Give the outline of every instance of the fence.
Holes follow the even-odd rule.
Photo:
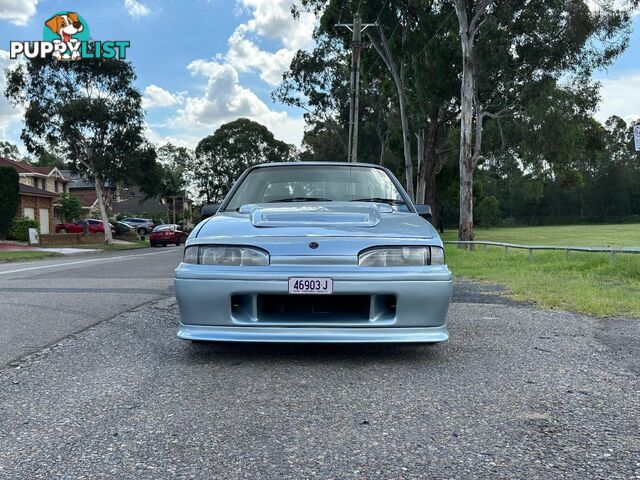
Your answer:
[[[574,246],[560,246],[538,245],[526,245],[501,242],[487,241],[445,241],[444,244],[463,245],[482,245],[486,247],[491,246],[504,248],[506,256],[509,249],[515,249],[528,250],[529,254],[529,259],[533,261],[533,252],[537,250],[544,251],[554,250],[555,251],[565,251],[567,256],[572,252],[608,253],[612,262],[615,261],[615,254],[640,254],[640,247],[628,247],[624,248],[610,247]]]

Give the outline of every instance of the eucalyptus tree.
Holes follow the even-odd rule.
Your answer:
[[[455,9],[459,27],[459,37],[462,62],[459,157],[460,183],[459,201],[460,205],[459,240],[473,240],[473,175],[483,152],[483,129],[486,118],[497,122],[498,129],[502,131],[502,120],[508,117],[516,120],[527,119],[530,123],[536,98],[548,101],[549,97],[571,95],[577,103],[586,98],[597,99],[593,95],[597,90],[590,79],[593,70],[609,65],[628,43],[630,15],[629,9],[617,8],[612,0],[593,2],[586,0],[542,0],[534,2],[519,0],[449,0]],[[529,94],[529,105],[523,105],[522,97]],[[543,111],[540,120],[546,123]]]
[[[133,85],[135,74],[131,64],[118,60],[96,59],[67,62],[50,59],[33,59],[7,72],[7,85],[5,95],[14,103],[24,106],[24,125],[21,136],[29,152],[38,155],[48,151],[70,162],[72,167],[94,181],[101,218],[105,227],[105,242],[112,243],[112,236],[105,204],[104,189],[105,181],[114,184],[118,182],[137,183],[144,187],[149,178],[148,173],[154,170],[155,154],[143,140],[143,112],[141,106],[141,95]]]
[[[281,88],[288,91],[290,97],[296,98],[296,89],[308,99],[308,92],[322,93],[333,100],[341,97],[346,106],[349,66],[348,60],[351,40],[350,33],[336,24],[349,21],[357,10],[365,23],[375,22],[376,26],[368,27],[364,32],[367,41],[361,55],[361,111],[370,113],[368,118],[360,118],[365,122],[370,121],[377,133],[381,162],[388,147],[399,129],[400,151],[403,161],[401,170],[407,191],[419,202],[429,201],[435,213],[435,175],[439,172],[445,153],[449,151],[446,127],[456,115],[458,88],[456,66],[459,62],[455,33],[457,29],[453,7],[447,2],[426,2],[419,0],[379,0],[355,4],[346,0],[303,0],[303,6],[315,12],[321,18],[315,34],[318,44],[331,42],[335,49],[340,48],[344,59],[340,71],[341,89],[332,91],[325,89],[326,83],[317,82],[305,67],[294,60]],[[316,69],[327,75],[337,72],[323,54],[325,50],[317,48],[311,53],[301,53],[307,58],[314,58]],[[417,142],[416,155],[418,161],[417,192],[411,143]],[[289,82],[293,71],[304,81],[297,84]]]

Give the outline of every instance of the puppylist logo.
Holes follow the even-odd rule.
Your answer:
[[[88,25],[81,15],[74,12],[65,11],[57,13],[45,22],[43,30],[43,41],[10,41],[10,59],[16,59],[21,55],[29,59],[53,57],[58,60],[75,60],[101,58],[110,59],[114,58],[121,59],[126,59],[126,52],[130,45],[130,41],[95,41],[91,39]]]

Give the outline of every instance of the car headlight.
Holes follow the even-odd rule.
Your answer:
[[[265,251],[257,248],[241,246],[219,245],[194,245],[186,248],[184,253],[183,262],[193,264],[231,266],[265,266],[269,265],[269,254]]]
[[[363,251],[359,255],[359,266],[375,267],[414,266],[444,265],[444,250],[439,247],[417,247],[390,247],[374,248]]]

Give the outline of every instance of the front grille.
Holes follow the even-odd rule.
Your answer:
[[[257,295],[257,305],[258,321],[275,322],[284,322],[288,321],[305,322],[340,321],[348,322],[363,321],[369,321],[370,317],[371,299],[370,295],[296,295],[274,294]]]

